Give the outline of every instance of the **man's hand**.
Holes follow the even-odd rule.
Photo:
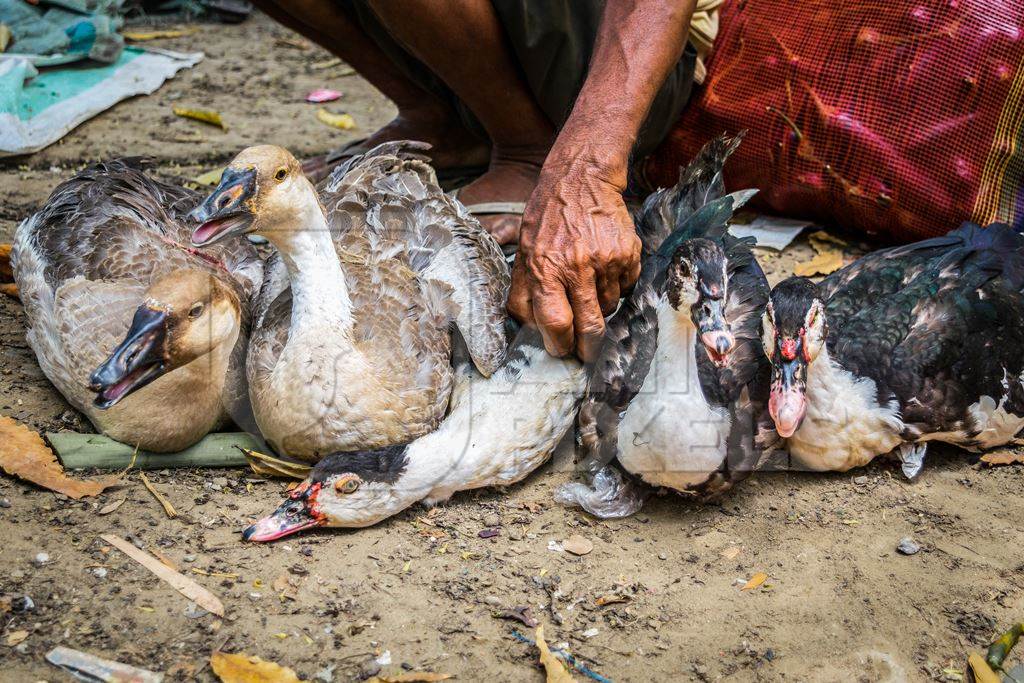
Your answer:
[[[596,360],[604,330],[604,316],[614,310],[622,293],[634,284],[639,275],[641,244],[621,195],[624,173],[605,174],[578,152],[558,154],[553,150],[529,201],[522,221],[519,252],[514,265],[508,308],[522,322],[535,325],[540,329],[548,352],[559,357],[575,352],[585,361]]]

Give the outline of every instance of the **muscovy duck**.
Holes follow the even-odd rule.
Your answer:
[[[599,517],[618,517],[634,513],[642,504],[642,497],[609,467],[616,459],[620,466],[646,483],[708,498],[718,496],[747,475],[759,458],[771,424],[766,412],[769,368],[759,344],[759,320],[769,295],[768,283],[751,250],[751,242],[727,234],[727,221],[754,192],[748,191],[722,196],[721,168],[740,140],[723,137],[711,141],[681,174],[677,186],[650,195],[637,219],[646,254],[639,282],[607,326],[606,338],[578,418],[578,459],[583,475],[593,477],[592,486],[568,483],[555,494],[560,503],[578,504]]]
[[[346,161],[316,188],[306,179],[293,155],[276,146],[257,146],[242,151],[227,167],[218,186],[192,214],[198,225],[191,236],[195,245],[208,245],[234,235],[253,233],[266,237],[279,251],[269,262],[248,355],[250,392],[256,420],[265,439],[280,453],[312,463],[335,451],[357,451],[404,443],[435,430],[446,412],[453,379],[451,360],[452,322],[459,329],[480,372],[490,376],[505,357],[504,311],[509,283],[508,267],[496,242],[460,205],[441,190],[423,152],[425,143],[391,142]]]
[[[231,416],[244,425],[250,413],[245,378],[245,355],[252,308],[263,278],[263,261],[246,240],[233,239],[204,249],[193,249],[185,216],[200,200],[199,194],[149,178],[139,159],[121,159],[93,165],[57,187],[40,210],[18,226],[11,260],[28,320],[28,340],[44,373],[63,395],[102,432],[119,441],[151,451],[170,452],[189,447]]]
[[[1002,223],[983,228],[967,223],[943,237],[876,252],[834,273],[817,285],[803,278],[789,278],[775,287],[763,320],[763,346],[772,363],[770,410],[780,437],[785,438],[790,453],[809,469],[842,471],[865,464],[878,455],[898,449],[906,476],[913,477],[920,469],[929,441],[944,441],[974,452],[1017,442],[1024,423],[1024,236]]]

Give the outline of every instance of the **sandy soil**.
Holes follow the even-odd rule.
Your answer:
[[[533,648],[515,640],[523,625],[495,617],[502,609],[525,605],[546,622],[549,642],[564,643],[594,670],[616,681],[667,680],[957,680],[943,670],[961,669],[966,654],[1024,615],[1024,467],[979,470],[964,453],[934,454],[917,483],[907,483],[891,462],[844,474],[781,473],[758,475],[717,505],[699,506],[670,495],[653,501],[635,518],[601,523],[550,502],[553,489],[568,478],[567,453],[513,489],[463,494],[429,514],[420,506],[367,530],[314,533],[270,546],[242,544],[238,530],[279,502],[284,484],[253,479],[243,470],[153,472],[150,478],[182,514],[170,520],[134,475],[108,494],[78,502],[0,477],[0,594],[31,597],[34,609],[0,613],[0,681],[72,680],[42,660],[47,650],[61,644],[170,674],[171,680],[213,680],[207,658],[215,648],[251,653],[292,667],[307,679],[332,666],[334,681],[411,669],[455,673],[460,680],[543,680]],[[292,35],[260,16],[238,27],[205,25],[197,35],[158,43],[165,48],[206,51],[207,59],[151,96],[127,101],[73,131],[62,143],[28,158],[0,164],[0,240],[8,242],[17,223],[44,201],[50,189],[88,161],[119,155],[151,155],[164,178],[190,177],[218,165],[249,143],[276,142],[303,156],[328,149],[389,120],[393,107],[345,66],[318,71],[310,66],[330,55],[279,41]],[[0,296],[0,411],[40,430],[90,430],[44,379],[25,341],[21,305]],[[227,607],[226,619],[190,614],[186,600],[97,537],[114,532],[164,556],[219,595]],[[360,128],[347,134],[324,127],[301,99],[309,89],[326,86],[344,90],[344,99],[327,107],[354,114]],[[209,106],[222,111],[231,129],[227,133],[171,115],[172,104]],[[594,541],[594,551],[581,558],[547,548],[575,533]],[[809,251],[803,246],[766,264],[776,280]],[[914,556],[899,555],[895,545],[908,535],[924,548]],[[743,592],[740,587],[758,571],[770,577],[760,589]],[[30,631],[18,647],[7,645],[8,633]],[[121,498],[127,502],[106,517],[97,510]],[[595,600],[614,593],[625,600],[600,607]],[[489,540],[477,536],[486,527],[500,530]],[[50,557],[41,567],[32,560],[42,551]],[[390,664],[373,663],[387,651]]]

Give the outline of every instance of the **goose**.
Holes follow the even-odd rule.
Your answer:
[[[360,451],[404,443],[435,430],[446,411],[453,380],[451,325],[457,327],[478,370],[487,377],[503,364],[506,348],[504,307],[509,285],[508,268],[498,245],[457,202],[443,193],[423,153],[430,145],[408,141],[386,143],[342,163],[318,188],[308,181],[295,158],[283,148],[263,145],[242,150],[226,168],[218,186],[193,213],[193,245],[204,246],[244,233],[265,236],[278,251],[269,261],[248,354],[248,376],[254,415],[264,438],[279,453],[310,463],[336,451]]]
[[[586,383],[586,371],[575,359],[557,359],[547,354],[537,330],[523,328],[511,348],[507,362],[489,378],[480,375],[469,362],[458,365],[449,413],[436,430],[407,443],[367,451],[336,453],[321,459],[275,511],[244,530],[244,540],[268,542],[314,527],[366,527],[380,522],[417,503],[436,505],[460,490],[516,484],[545,462],[571,426]]]
[[[637,286],[608,324],[606,338],[579,413],[577,460],[584,475],[594,478],[590,484],[569,483],[555,493],[560,503],[578,505],[601,518],[632,515],[643,503],[643,494],[621,478],[613,462],[650,486],[667,488],[708,499],[721,495],[749,473],[763,453],[762,443],[771,441],[766,409],[769,365],[760,350],[758,325],[769,294],[768,282],[751,251],[749,240],[735,238],[726,232],[728,218],[754,193],[749,191],[723,196],[722,167],[741,139],[722,137],[710,142],[681,174],[676,186],[650,195],[639,214],[637,228],[647,254]]]
[[[182,219],[198,201],[198,194],[148,178],[139,159],[120,159],[90,166],[56,188],[41,209],[18,226],[12,252],[12,265],[28,320],[27,338],[45,375],[72,405],[87,416],[99,431],[121,442],[156,452],[177,451],[189,446],[226,421],[230,414],[242,423],[249,412],[244,363],[252,303],[263,281],[263,264],[252,245],[236,239],[199,251],[190,246],[190,228]]]
[[[973,452],[1019,442],[1024,419],[1024,236],[1003,223],[983,227],[967,222],[946,236],[872,253],[864,266],[856,262],[816,284],[804,278],[790,278],[776,285],[763,318],[763,347],[772,364],[770,414],[790,453],[807,469],[844,471],[866,464],[879,455],[896,451],[909,479],[920,471],[930,441],[943,441]]]

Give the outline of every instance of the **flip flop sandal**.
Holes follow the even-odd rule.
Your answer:
[[[467,211],[474,216],[511,215],[517,215],[521,217],[524,213],[526,206],[526,202],[497,201],[493,202],[483,202],[474,204],[464,205]],[[518,242],[509,244],[501,245],[503,253],[507,256],[514,255],[518,247]],[[449,192],[449,196],[458,199],[460,187]]]
[[[327,177],[337,165],[355,156],[364,154],[375,147],[366,144],[367,138],[363,137],[352,141],[326,154],[307,159],[302,164],[302,170],[309,180],[314,184]],[[442,169],[434,169],[439,183],[443,189],[464,185],[474,180],[488,170],[488,165],[469,165]]]

